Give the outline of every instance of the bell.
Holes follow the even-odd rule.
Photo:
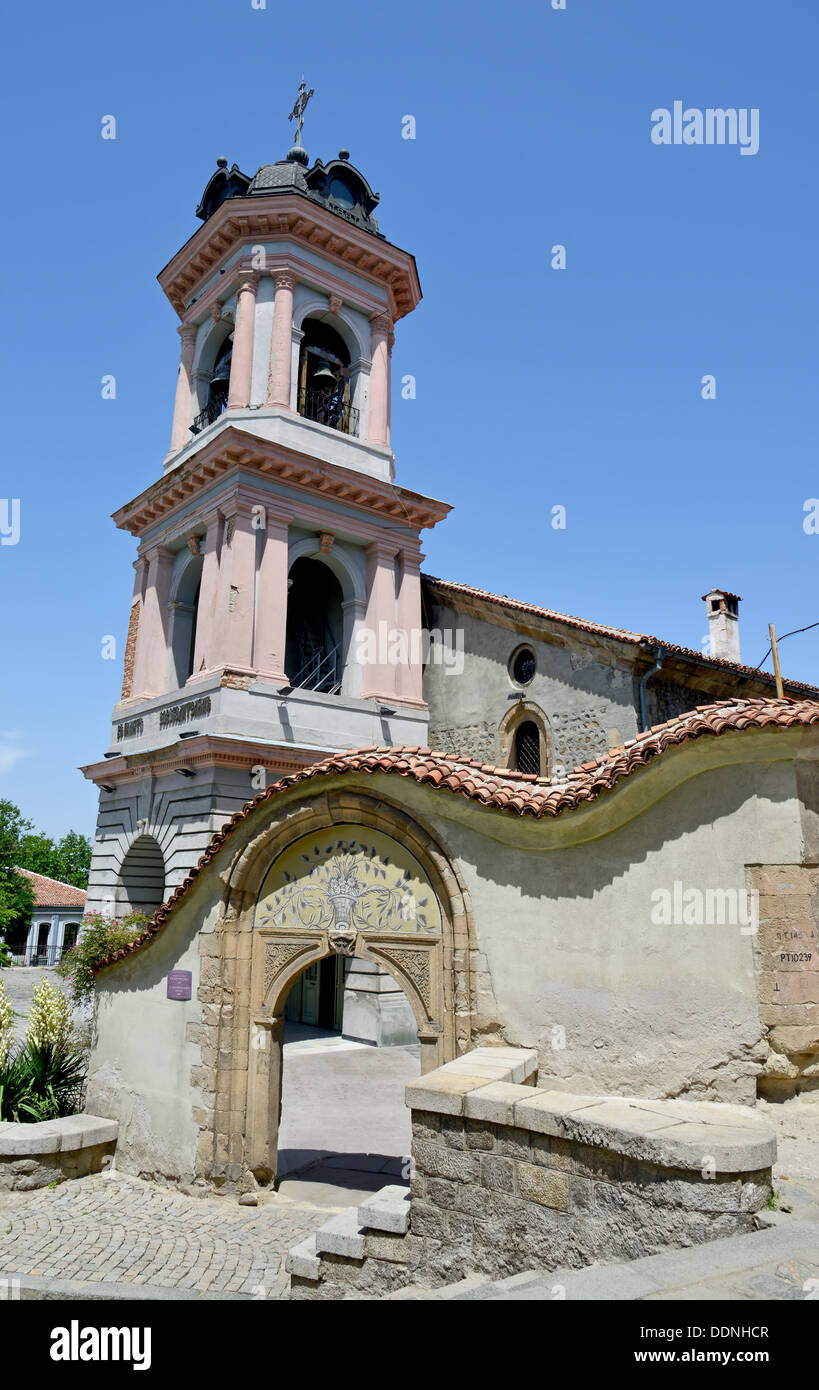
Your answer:
[[[337,378],[332,366],[329,361],[322,359],[317,369],[313,374],[313,383],[318,386],[335,386]]]
[[[210,383],[210,393],[212,397],[221,394],[227,393],[229,388],[229,366],[220,366]]]

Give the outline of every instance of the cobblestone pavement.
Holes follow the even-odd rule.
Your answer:
[[[283,1298],[289,1282],[283,1264],[286,1252],[327,1219],[328,1209],[294,1205],[275,1198],[256,1208],[239,1206],[233,1197],[191,1198],[131,1177],[97,1175],[30,1193],[9,1193],[0,1198],[0,1276],[31,1275],[56,1280],[142,1285],[197,1293],[254,1295],[259,1298]]]

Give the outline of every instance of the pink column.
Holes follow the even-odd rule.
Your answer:
[[[250,272],[241,276],[238,289],[237,322],[234,334],[227,409],[245,409],[250,403],[252,374],[256,295],[259,277],[258,273]]]
[[[173,551],[163,546],[156,546],[146,552],[148,569],[135,653],[133,688],[133,698],[144,698],[163,693],[165,689],[168,645],[168,606],[172,570],[175,556]]]
[[[191,398],[191,371],[197,327],[195,324],[181,324],[178,329],[181,339],[181,350],[176,391],[170,451],[175,452],[184,447],[189,438]]]
[[[219,554],[222,520],[217,510],[205,518],[207,528],[203,550],[203,565],[200,586],[200,593],[197,613],[193,670],[188,681],[193,682],[216,666],[214,633],[219,587]]]
[[[288,531],[289,525],[287,517],[268,513],[265,541],[259,568],[256,609],[256,624],[254,650],[254,665],[261,678],[283,685],[286,681],[285,655],[289,562]]]
[[[292,272],[279,269],[272,274],[275,288],[273,321],[271,343],[271,357],[267,401],[268,406],[279,406],[290,407],[293,304],[296,278]]]
[[[423,705],[422,673],[422,616],[420,570],[421,554],[402,550],[400,557],[400,568],[397,610],[398,614],[398,626],[404,635],[406,645],[407,663],[398,667],[397,694],[405,701]]]
[[[243,499],[234,497],[221,506],[224,522],[219,571],[219,583],[215,618],[214,647],[210,664],[248,673],[252,671],[255,594],[255,558],[257,533],[252,524],[253,516],[251,504]]]
[[[375,659],[373,663],[365,667],[362,673],[362,698],[393,700],[396,695],[396,667],[389,662],[389,655],[396,628],[395,599],[395,548],[383,542],[377,541],[368,546],[367,599],[366,628],[369,635],[368,646],[374,647]]]
[[[385,447],[389,440],[389,399],[390,393],[389,340],[393,325],[388,314],[379,314],[371,320],[371,361],[369,396],[369,426],[368,437],[370,442]]]

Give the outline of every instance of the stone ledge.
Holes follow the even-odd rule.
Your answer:
[[[516,1084],[527,1094],[531,1094],[531,1087],[524,1086],[523,1082],[537,1074],[537,1055],[534,1050],[501,1046],[497,1047],[486,1046],[477,1048],[411,1083],[406,1087],[405,1096],[407,1106],[413,1110],[423,1110],[439,1114],[464,1115],[464,1097],[477,1088],[500,1084]]]
[[[60,1119],[29,1124],[0,1122],[0,1158],[21,1158],[72,1151],[104,1144],[116,1143],[119,1122],[86,1114],[80,1114]]]
[[[776,1156],[775,1131],[748,1108],[714,1103],[571,1094],[552,1090],[538,1090],[522,1082],[534,1074],[537,1054],[525,1049],[480,1047],[408,1085],[405,1102],[412,1110],[484,1121],[563,1139],[666,1167],[702,1172],[707,1164],[716,1173],[745,1173],[770,1168]]]

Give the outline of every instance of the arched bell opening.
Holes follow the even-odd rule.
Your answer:
[[[340,583],[329,567],[322,562],[308,557],[299,557],[290,569],[286,632],[285,671],[292,687],[336,694],[340,690],[344,668],[344,630],[343,595]]]
[[[229,389],[234,333],[230,330],[217,351],[207,388],[207,394],[204,407],[195,418],[191,430],[194,435],[216,420],[226,410]]]
[[[355,383],[352,377],[350,352],[340,333],[330,324],[317,317],[309,317],[304,320],[300,347],[297,406],[299,414],[322,425],[353,435],[358,435],[359,412],[352,404],[355,394]]]

